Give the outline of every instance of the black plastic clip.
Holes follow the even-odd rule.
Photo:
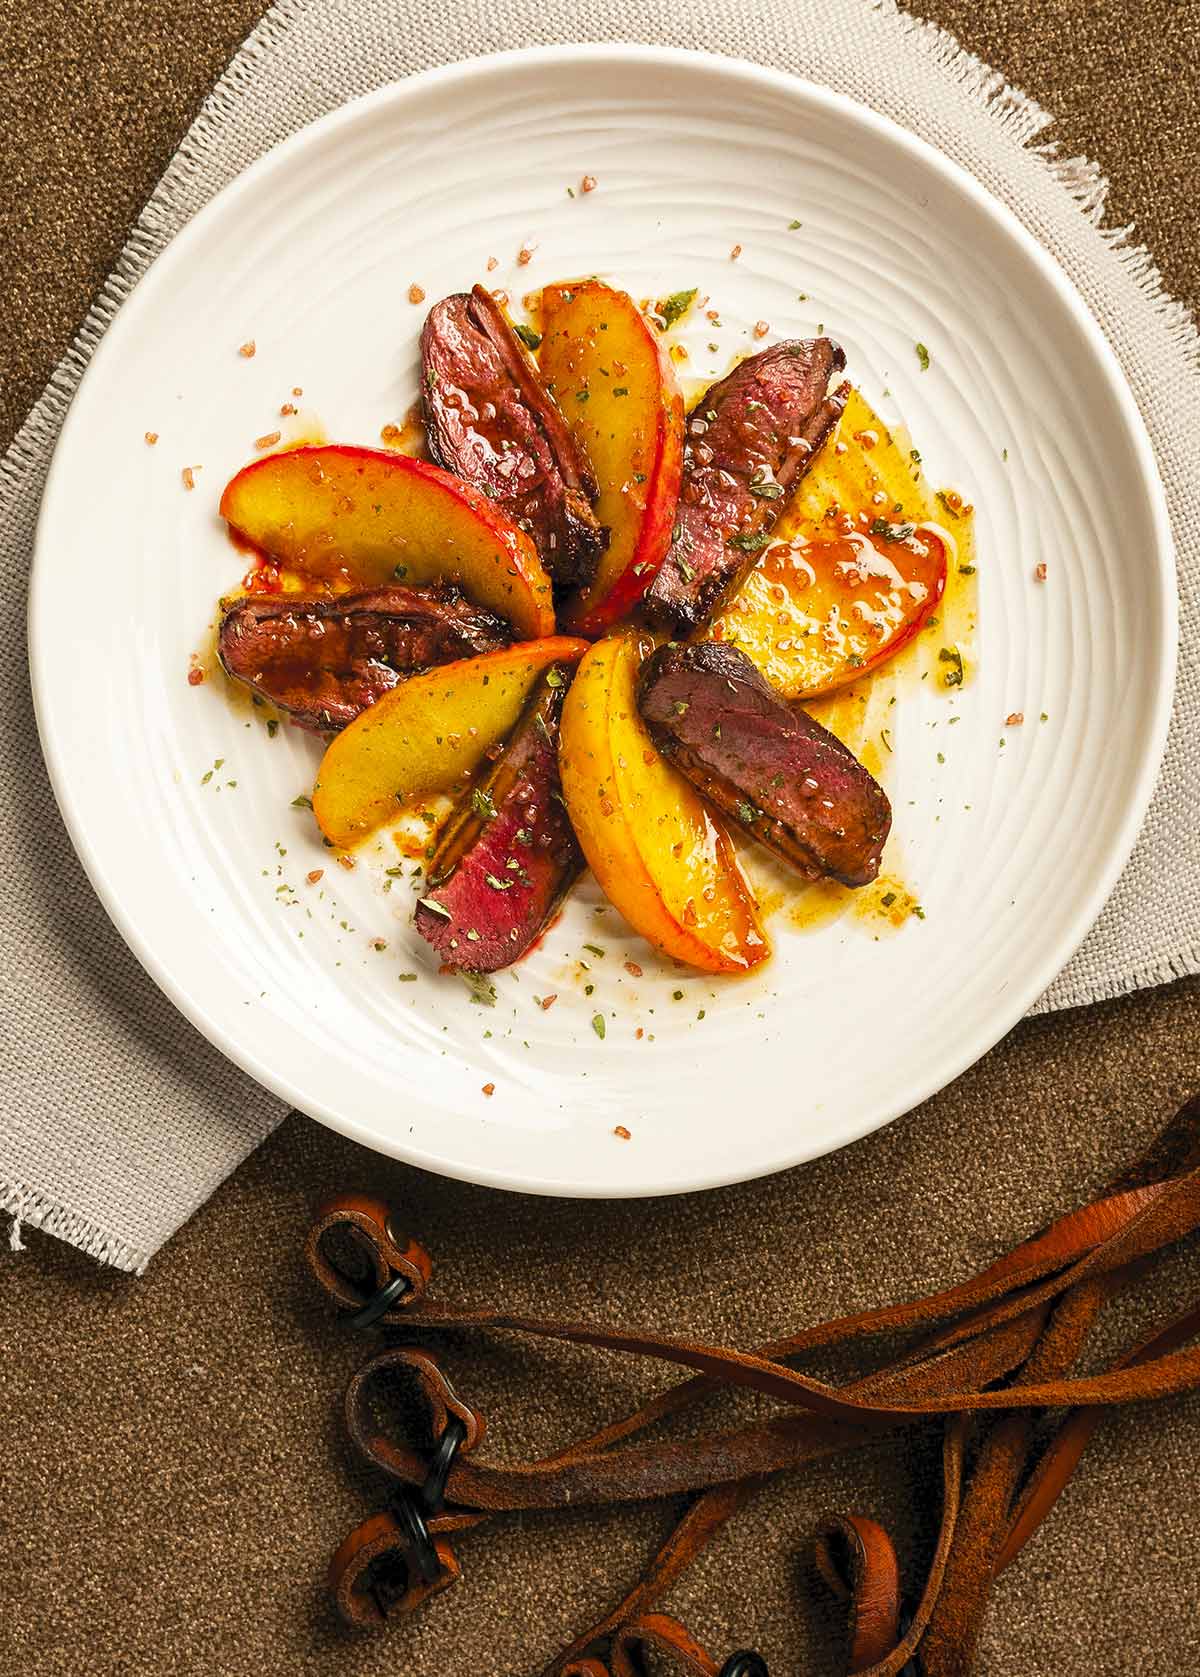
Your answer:
[[[385,1314],[395,1300],[409,1289],[408,1279],[402,1275],[396,1275],[368,1300],[366,1304],[347,1318],[349,1326],[356,1330],[363,1331],[369,1328]]]
[[[760,1654],[753,1650],[740,1650],[730,1655],[720,1670],[719,1677],[769,1677],[767,1664]]]
[[[433,1583],[439,1575],[440,1563],[427,1521],[443,1508],[447,1480],[457,1454],[467,1435],[467,1428],[458,1416],[450,1415],[436,1445],[425,1481],[419,1488],[406,1487],[396,1493],[390,1504],[391,1512],[404,1533],[411,1556],[424,1582]],[[748,1671],[744,1677],[760,1677],[759,1673]],[[766,1677],[765,1666],[760,1676]]]

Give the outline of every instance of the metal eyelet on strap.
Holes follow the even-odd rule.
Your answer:
[[[760,1654],[753,1650],[741,1650],[731,1654],[720,1670],[719,1677],[769,1677],[768,1667]]]
[[[409,1281],[404,1275],[397,1275],[387,1283],[362,1307],[347,1318],[350,1328],[362,1331],[370,1327],[383,1316],[395,1300],[409,1290]]]
[[[420,1503],[426,1515],[432,1516],[440,1511],[444,1503],[446,1483],[459,1449],[467,1438],[467,1428],[458,1416],[449,1415],[432,1457],[428,1475],[419,1493]]]

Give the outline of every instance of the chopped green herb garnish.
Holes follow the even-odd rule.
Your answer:
[[[788,225],[788,230],[796,230],[800,229],[802,224],[799,219],[792,219]]]
[[[936,491],[936,498],[946,512],[952,517],[958,519],[961,515],[961,504],[958,508],[951,502],[943,490]]]
[[[512,888],[514,882],[510,880],[502,880],[490,873],[485,875],[488,886],[497,891],[506,891]]]
[[[474,1004],[491,1007],[496,1005],[497,995],[495,986],[486,976],[462,971],[459,975],[468,988],[471,1000]],[[479,938],[477,932],[474,937]]]
[[[417,981],[418,974],[414,972],[406,972],[398,974],[398,981],[404,983]]]
[[[272,718],[267,720],[266,726],[269,737],[273,738],[277,735],[280,725],[277,719]]]
[[[292,808],[303,808],[311,810],[313,806],[311,798],[302,794],[292,800]]]
[[[497,812],[491,793],[484,789],[477,788],[472,791],[471,800],[473,811],[482,819],[491,820],[496,818]]]
[[[951,666],[944,674],[943,679],[944,685],[951,688],[962,686],[964,679],[964,669],[962,655],[957,647],[945,646],[939,649],[938,657],[940,662],[945,663]]]
[[[438,916],[448,920],[452,918],[450,911],[430,897],[423,897],[418,899],[418,906],[423,907]]]
[[[876,517],[870,525],[870,534],[881,536],[886,542],[897,542],[906,540],[913,535],[915,528],[914,523],[893,524],[881,517]]]
[[[770,537],[766,532],[745,531],[730,537],[727,545],[736,547],[747,553],[755,553],[768,544]]]
[[[739,800],[736,805],[738,817],[744,824],[751,825],[757,818],[759,813],[755,806],[744,800]]]
[[[929,369],[930,363],[930,356],[927,348],[922,342],[916,342],[914,346],[919,363],[921,372]]]
[[[602,1014],[596,1013],[592,1018],[591,1022],[592,1028],[596,1035],[603,1041],[606,1034],[606,1023]]]
[[[536,351],[539,347],[542,340],[540,335],[525,323],[515,323],[513,329],[520,340],[529,350]]]
[[[606,952],[603,948],[591,943],[584,943],[583,947],[591,953],[598,957],[603,958]]]
[[[545,678],[546,684],[553,689],[561,688],[564,684],[563,678],[559,670],[552,665],[546,673]]]
[[[659,329],[665,331],[671,328],[685,315],[697,296],[697,287],[686,290],[678,291],[659,301],[655,313],[661,323]]]

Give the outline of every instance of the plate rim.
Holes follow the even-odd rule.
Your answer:
[[[110,920],[149,977],[179,1012],[230,1061],[290,1106],[375,1152],[441,1176],[507,1191],[576,1199],[635,1199],[704,1191],[773,1175],[835,1152],[913,1111],[976,1064],[1020,1021],[1077,952],[1099,917],[1133,852],[1158,781],[1172,714],[1178,651],[1178,599],[1175,555],[1166,495],[1145,423],[1112,345],[1071,278],[1008,205],[940,148],[854,97],[797,75],[717,53],[638,43],[574,43],[510,49],[433,67],[357,96],[295,131],[240,171],[204,204],[151,263],[122,304],[89,360],[64,421],[45,480],[36,526],[29,589],[27,641],[31,683],[39,740],[54,796],[77,857]],[[46,637],[43,597],[51,585],[46,530],[65,477],[79,394],[121,349],[120,321],[133,301],[169,285],[174,271],[231,204],[308,146],[321,141],[376,107],[399,104],[443,82],[463,82],[529,66],[605,61],[663,67],[689,66],[750,83],[845,115],[916,159],[967,196],[1023,250],[1077,322],[1117,407],[1154,529],[1155,610],[1163,641],[1148,743],[1115,840],[1076,912],[1070,932],[963,1051],[945,1053],[929,1070],[909,1077],[903,1094],[770,1163],[710,1171],[669,1182],[589,1184],[524,1176],[461,1162],[375,1131],[365,1122],[313,1102],[289,1077],[261,1060],[252,1045],[218,1022],[155,950],[107,877],[103,861],[89,839],[86,814],[76,803],[50,716],[53,659],[40,651]]]

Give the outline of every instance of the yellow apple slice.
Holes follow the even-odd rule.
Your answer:
[[[516,724],[541,673],[555,663],[575,664],[587,648],[584,642],[565,637],[550,637],[442,666],[403,681],[366,710],[331,741],[322,760],[313,793],[313,810],[322,831],[334,846],[347,847],[363,839],[409,801],[437,792],[455,795],[475,771],[489,749],[501,743]]]
[[[729,834],[688,783],[655,749],[636,709],[636,679],[642,660],[652,645],[648,638],[630,634],[595,642],[581,662],[565,702],[560,734],[560,771],[565,802],[580,845],[603,891],[637,931],[664,954],[711,973],[743,973],[763,962],[769,952],[751,891],[741,872]]]

